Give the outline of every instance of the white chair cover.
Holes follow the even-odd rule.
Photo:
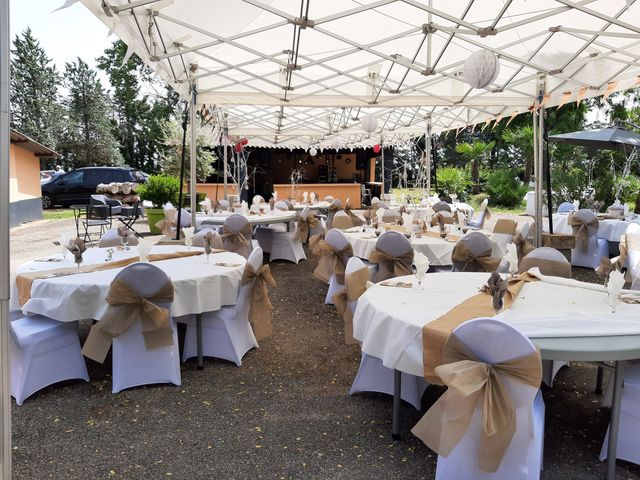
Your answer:
[[[477,409],[464,436],[447,458],[438,456],[435,480],[459,480],[463,479],[484,480],[539,480],[542,462],[545,407],[540,390],[503,376],[501,380],[515,407],[517,429],[498,470],[494,473],[487,473],[477,467],[477,451],[482,427],[479,409]],[[496,364],[528,355],[535,352],[536,348],[530,340],[509,324],[492,318],[478,318],[463,323],[452,332],[474,355],[480,361],[491,364]]]
[[[441,211],[445,211],[451,213],[453,213],[449,204],[443,201],[438,201],[433,205],[432,209],[433,209],[435,213],[437,213]]]
[[[260,195],[254,195],[252,202],[253,205],[258,205],[266,203],[265,199]]]
[[[343,250],[349,243],[349,242],[344,233],[337,229],[330,229],[325,236],[325,241],[333,248],[337,251]],[[334,274],[332,274],[329,283],[327,294],[325,300],[325,304],[329,304],[333,305],[333,295],[343,288],[345,288],[343,284],[338,283]]]
[[[480,232],[467,232],[459,241],[459,243],[464,243],[472,255],[476,256],[488,250],[492,252],[493,246],[491,241],[487,236]],[[457,272],[464,271],[465,264],[452,260],[452,271]],[[475,270],[467,269],[470,272]]]
[[[239,245],[232,240],[227,238],[223,238],[223,243],[225,250],[233,251],[247,258],[253,249],[252,236],[252,230],[247,218],[242,215],[234,214],[226,218],[224,222],[223,227],[234,233],[242,233],[247,241],[247,245]]]
[[[213,234],[214,240],[211,248],[219,249],[223,249],[224,247],[222,239],[218,231],[210,228],[204,228],[196,233],[193,237],[192,241],[194,247],[204,247],[204,242],[205,236],[209,233]]]
[[[602,257],[609,257],[609,247],[607,239],[598,238],[597,233],[598,227],[594,228],[588,228],[588,233],[587,248],[584,249],[580,240],[576,237],[576,246],[571,251],[571,265],[578,266],[594,269],[598,268]],[[581,209],[576,211],[572,215],[576,218],[578,218],[585,222],[598,221],[596,216],[591,210]],[[574,227],[574,235],[576,230]]]
[[[172,320],[173,336],[173,344],[169,346],[147,349],[142,335],[141,322],[135,322],[127,331],[113,339],[112,348],[112,367],[113,371],[112,382],[112,392],[116,393],[124,389],[142,385],[161,383],[172,383],[179,386],[181,381],[178,340],[175,322]],[[113,280],[124,280],[143,297],[152,297],[170,280],[162,270],[150,263],[135,263],[125,267]],[[159,304],[159,306],[170,309],[171,304]]]
[[[571,202],[564,202],[559,205],[557,209],[557,213],[567,213],[575,211],[575,207],[573,203]]]
[[[120,236],[118,234],[118,229],[114,228],[104,233],[100,239],[98,247],[103,248],[117,247],[122,245]],[[128,246],[136,246],[139,242],[137,237],[132,231],[128,238]]]
[[[55,383],[73,379],[82,379],[89,382],[89,378],[76,330],[77,322],[60,322],[39,315],[16,318],[10,324],[9,355],[11,374],[11,394],[15,399],[17,404],[21,405],[26,398],[45,387]]]
[[[353,223],[352,219],[346,212],[342,211],[337,211],[333,217],[332,222],[332,228],[335,228],[343,230],[353,227]]]
[[[625,236],[627,255],[627,261],[628,269],[632,278],[631,289],[636,290],[640,290],[640,224],[635,223],[631,223],[627,228]]]
[[[230,361],[240,366],[244,355],[252,348],[258,348],[258,343],[249,322],[249,307],[254,281],[240,287],[237,303],[233,306],[224,306],[218,311],[202,313],[202,343],[204,356],[218,358]],[[187,317],[181,317],[179,321],[186,323],[187,327],[184,344],[183,361],[193,357],[197,356],[197,335],[195,314]],[[263,252],[258,246],[251,253],[247,261],[257,272],[263,263]]]

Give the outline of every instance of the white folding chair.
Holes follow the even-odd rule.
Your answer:
[[[202,347],[204,356],[218,358],[230,361],[240,367],[244,354],[252,348],[258,348],[258,344],[249,321],[249,310],[254,281],[241,286],[236,304],[232,306],[224,306],[218,311],[202,313]],[[181,317],[180,321],[187,324],[187,328],[184,342],[183,361],[193,357],[197,356],[197,341],[196,320],[194,314],[187,317]],[[263,251],[258,247],[252,251],[247,261],[257,272],[263,263]]]
[[[517,429],[497,471],[490,474],[479,469],[477,465],[477,452],[482,430],[480,410],[477,408],[466,433],[447,458],[438,456],[435,480],[459,480],[463,479],[484,480],[539,480],[542,463],[545,407],[539,388],[530,386],[501,375],[497,372],[515,407]],[[465,322],[451,333],[466,346],[478,361],[493,364],[504,362],[531,354],[537,350],[530,340],[512,326],[502,321],[490,318],[478,318]]]
[[[112,348],[112,361],[113,365],[112,392],[116,393],[124,389],[142,385],[162,383],[172,383],[176,385],[181,385],[180,363],[177,332],[175,322],[172,318],[173,340],[172,345],[149,349],[146,348],[140,321],[136,322],[126,331],[113,339]],[[134,263],[124,268],[115,278],[125,281],[143,297],[151,298],[170,280],[164,272],[154,265],[147,263]],[[171,304],[158,304],[158,306],[170,309]]]
[[[488,199],[485,198],[482,202],[480,206],[479,212],[477,217],[467,222],[467,227],[475,229],[482,229],[486,220],[487,215]]]
[[[18,318],[10,322],[9,354],[11,374],[11,394],[15,399],[17,404],[21,406],[25,399],[45,387],[55,383],[73,379],[82,379],[89,382],[89,378],[76,329],[77,322],[61,322],[39,315]]]

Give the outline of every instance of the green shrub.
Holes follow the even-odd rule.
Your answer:
[[[528,189],[518,177],[516,170],[512,169],[499,169],[490,173],[487,177],[486,190],[493,203],[505,207],[514,207],[520,205],[523,201],[524,196]]]
[[[138,194],[142,200],[147,200],[151,202],[154,208],[160,208],[169,201],[177,206],[178,200],[178,196],[180,189],[180,182],[178,178],[167,175],[153,175],[148,178],[146,182],[138,187]]]
[[[629,174],[624,180],[619,179],[617,183],[621,186],[620,196],[619,200],[622,202],[634,202],[638,196],[640,192],[640,178],[634,175]]]
[[[462,168],[446,167],[437,170],[436,175],[438,190],[443,192],[448,195],[455,194],[462,198],[464,197],[468,189],[471,184],[471,180],[468,171]]]

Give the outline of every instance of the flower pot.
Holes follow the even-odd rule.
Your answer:
[[[145,213],[147,217],[150,233],[156,235],[164,233],[160,229],[156,227],[156,223],[157,223],[164,219],[164,209],[160,208],[145,208]]]

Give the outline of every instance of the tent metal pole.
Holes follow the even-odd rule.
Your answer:
[[[544,172],[544,144],[543,140],[544,120],[544,107],[541,107],[538,113],[538,127],[537,131],[538,137],[538,167],[537,165],[538,176],[536,182],[536,199],[537,215],[539,219],[540,228],[536,231],[539,232],[536,234],[539,248],[543,246],[542,242],[543,224],[543,194]]]
[[[384,150],[384,146],[382,136],[380,141],[381,151],[381,179],[382,181],[381,194],[385,194],[386,193],[385,188],[385,167]]]
[[[224,184],[223,191],[223,198],[227,199],[228,175],[228,154],[227,156],[228,148],[228,127],[225,125],[223,132],[223,186]]]
[[[196,116],[197,92],[195,86],[194,86],[191,93],[190,130],[190,197],[191,219],[191,225],[195,228],[196,223],[197,203],[196,185],[197,179],[197,135],[196,128],[197,114]]]
[[[427,196],[430,196],[431,184],[431,125],[431,117],[430,115],[426,117],[425,149],[425,156],[426,162],[425,166],[426,170],[426,184]]]
[[[183,130],[181,155],[180,170],[180,175],[179,179],[180,187],[178,197],[177,220],[177,225],[182,225],[181,217],[183,202],[184,169],[185,169],[186,141],[187,129],[188,115],[189,103],[185,101],[185,108],[182,126]],[[176,241],[180,239],[180,228],[176,228],[176,235],[175,239]]]
[[[541,196],[539,162],[538,129],[537,114],[537,110],[534,108],[532,112],[533,132],[534,160],[534,182],[535,204],[534,218],[535,224],[535,230],[534,243],[535,247],[541,247],[542,218],[541,203]]]
[[[9,344],[10,257],[9,205],[10,199],[9,190],[9,164],[10,144],[9,121],[9,53],[10,45],[9,0],[0,0],[0,398],[0,480],[11,480],[11,409],[10,386]]]
[[[543,161],[546,185],[548,221],[549,233],[553,235],[553,212],[552,197],[551,174],[551,169],[550,165],[551,159],[549,152],[548,131],[548,123],[545,121],[543,130],[544,150],[544,154]],[[546,115],[546,112],[543,108],[543,115]]]

